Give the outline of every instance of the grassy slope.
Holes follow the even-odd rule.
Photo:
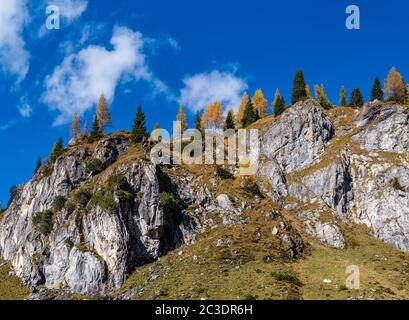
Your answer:
[[[9,264],[5,262],[0,258],[0,300],[21,300],[25,298],[29,292],[29,290],[23,287],[19,278],[15,276],[9,274],[10,270]]]

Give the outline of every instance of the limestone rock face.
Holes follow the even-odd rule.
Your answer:
[[[15,196],[0,225],[0,251],[4,258],[10,261],[16,274],[21,277],[26,285],[32,287],[43,285],[48,288],[65,290],[83,294],[99,294],[119,288],[130,273],[139,265],[156,259],[170,250],[195,240],[194,236],[197,231],[197,223],[181,209],[168,212],[160,202],[160,192],[172,192],[172,184],[164,186],[160,180],[161,174],[153,163],[141,160],[125,163],[114,170],[106,169],[106,176],[101,183],[106,184],[110,176],[125,177],[103,195],[97,183],[88,185],[90,174],[85,172],[85,164],[88,159],[95,158],[100,160],[107,166],[115,162],[128,148],[126,139],[119,136],[105,139],[99,142],[93,152],[74,148],[57,160],[50,176],[44,176],[44,170],[40,170]],[[40,233],[33,219],[38,213],[53,209],[52,230],[48,235]],[[53,208],[53,203],[57,196],[67,199],[65,206],[57,210]],[[96,200],[95,206],[90,204]]]
[[[327,142],[332,138],[334,131],[331,121],[319,104],[313,100],[306,100],[308,101],[298,103],[286,111],[278,120],[271,123],[264,131],[261,138],[261,153],[269,160],[275,160],[281,167],[284,171],[288,172],[301,169],[310,165],[316,160],[319,155],[323,153]]]

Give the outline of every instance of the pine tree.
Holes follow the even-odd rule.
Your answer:
[[[347,102],[347,96],[346,91],[344,85],[341,87],[340,94],[340,105],[344,107],[346,107],[348,103]]]
[[[385,96],[387,100],[392,100],[398,102],[404,102],[406,94],[406,88],[403,80],[401,75],[400,74],[395,68],[396,67],[392,67],[387,78],[385,82],[384,89]]]
[[[75,112],[73,118],[73,120],[70,127],[71,134],[73,138],[77,138],[78,134],[79,134],[79,130],[81,121],[79,117],[77,112]]]
[[[99,99],[96,111],[96,115],[99,123],[100,128],[102,132],[103,133],[106,127],[110,125],[111,125],[112,122],[111,117],[109,111],[108,103],[107,103],[104,95],[102,94]]]
[[[41,158],[38,158],[38,161],[37,161],[34,173],[35,175],[42,166],[42,163]]]
[[[258,113],[259,117],[262,118],[267,116],[267,102],[261,89],[257,89],[255,93],[253,99],[253,104],[255,109]]]
[[[132,141],[135,143],[141,143],[147,135],[146,126],[146,119],[141,106],[138,106],[138,108],[132,129]]]
[[[93,120],[92,129],[90,133],[89,138],[90,142],[96,141],[100,139],[103,135],[99,122],[97,115],[95,113]]]
[[[242,97],[236,116],[236,123],[241,125],[243,116],[244,115],[244,111],[246,106],[250,99],[247,93],[248,92],[245,92]]]
[[[226,130],[231,129],[235,129],[234,114],[234,113],[233,109],[230,108],[227,114],[225,124],[225,128]]]
[[[246,128],[258,120],[259,120],[259,117],[257,111],[255,110],[254,109],[252,101],[250,100],[247,104],[245,109],[242,121],[242,128]]]
[[[292,104],[294,104],[307,98],[306,85],[304,78],[303,72],[301,70],[297,70],[296,74],[295,75],[293,83],[292,100]]]
[[[202,119],[200,115],[200,112],[198,111],[195,116],[195,129],[201,131],[202,133]]]
[[[281,95],[279,91],[279,89],[277,89],[275,94],[275,98],[273,103],[273,107],[274,115],[277,116],[281,115],[285,110],[285,103],[284,99]]]
[[[180,133],[182,133],[188,129],[187,121],[187,117],[185,113],[182,105],[180,105],[176,119],[176,120],[181,122],[181,126],[182,132]]]
[[[63,141],[60,137],[54,145],[50,156],[50,162],[53,163],[62,155],[64,150],[63,145]]]
[[[381,87],[381,83],[378,77],[376,77],[374,81],[374,83],[371,92],[371,97],[372,101],[376,100],[381,101],[383,101],[383,91]]]
[[[350,106],[354,108],[358,108],[362,107],[364,102],[363,103],[363,98],[360,89],[357,87],[353,89],[351,96]]]

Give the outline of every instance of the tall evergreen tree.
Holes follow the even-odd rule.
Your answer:
[[[283,97],[281,95],[278,89],[277,89],[275,94],[275,98],[273,103],[273,107],[274,115],[277,116],[281,115],[285,110],[285,101]]]
[[[231,129],[235,129],[234,112],[231,108],[230,108],[227,114],[225,124],[225,128],[226,130]]]
[[[363,99],[360,89],[357,87],[353,89],[351,96],[350,106],[354,108],[358,108],[362,107],[364,102]]]
[[[97,115],[94,115],[92,127],[89,137],[90,141],[96,141],[100,139],[101,139],[102,135],[103,135],[102,130],[100,126],[99,121]]]
[[[138,107],[135,119],[133,124],[132,131],[132,141],[135,143],[141,143],[147,136],[146,124],[146,120],[145,115],[142,110],[142,106],[138,106]]]
[[[295,75],[293,83],[292,100],[292,104],[294,104],[307,98],[306,85],[304,78],[303,72],[301,70],[297,70],[296,74]]]
[[[347,102],[347,96],[346,91],[344,85],[341,87],[340,94],[340,102],[341,106],[346,107],[348,103]]]
[[[245,128],[249,126],[255,122],[260,119],[258,114],[256,110],[254,110],[253,104],[251,100],[250,99],[245,108],[243,117],[242,122],[242,127]]]
[[[202,133],[202,119],[200,115],[200,112],[198,111],[195,116],[195,129],[201,131]]]
[[[42,163],[41,158],[38,158],[38,161],[37,161],[34,173],[35,175],[42,166]]]
[[[383,101],[383,91],[381,85],[381,83],[378,77],[376,77],[374,81],[374,83],[371,92],[371,98],[372,100],[376,100]]]
[[[60,137],[54,145],[50,156],[50,161],[53,163],[62,155],[64,150],[63,145],[63,141]]]

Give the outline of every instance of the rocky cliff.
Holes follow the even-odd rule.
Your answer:
[[[249,213],[264,204],[261,208],[265,220],[272,224],[269,235],[273,242],[270,246],[284,251],[289,257],[297,258],[310,241],[318,241],[326,246],[343,251],[348,245],[343,226],[365,226],[373,236],[405,252],[409,252],[409,166],[407,152],[409,142],[408,109],[404,106],[381,104],[366,105],[361,111],[338,107],[326,112],[313,99],[295,105],[278,118],[263,119],[253,126],[260,129],[261,149],[261,165],[253,184],[253,178],[235,177],[228,185],[214,167],[155,166],[147,158],[148,151],[130,143],[126,133],[113,134],[94,144],[78,143],[69,146],[63,155],[50,167],[40,169],[30,181],[19,189],[0,224],[0,251],[5,260],[10,261],[15,273],[34,291],[43,288],[86,294],[103,295],[118,289],[135,269],[166,255],[171,251],[205,238],[209,231],[238,226],[246,229],[250,222]],[[261,227],[252,234],[257,240],[262,237]]]

